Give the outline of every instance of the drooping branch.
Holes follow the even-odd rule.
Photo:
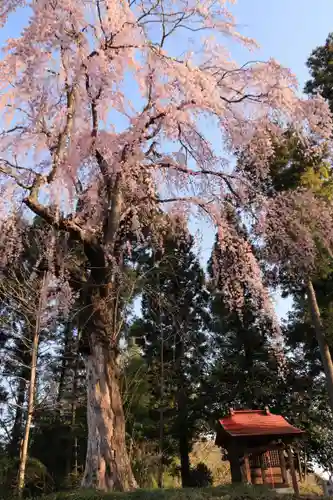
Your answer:
[[[41,204],[38,199],[39,197],[41,187],[46,184],[47,178],[37,173],[33,185],[29,189],[30,192],[28,196],[23,199],[24,204],[29,208],[37,215],[44,219],[49,224],[56,229],[63,230],[71,234],[74,239],[84,242],[90,239],[86,231],[77,224],[73,219],[56,216],[47,205]]]
[[[172,169],[178,172],[189,176],[190,177],[210,176],[219,178],[225,183],[229,190],[236,200],[240,201],[240,197],[236,189],[232,184],[233,181],[239,182],[240,179],[237,176],[223,172],[206,169],[194,170],[182,165],[175,163],[177,162],[171,163],[163,162],[157,164],[158,168],[165,169]],[[175,201],[175,199],[172,200]]]

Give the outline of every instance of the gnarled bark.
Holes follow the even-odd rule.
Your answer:
[[[117,361],[118,353],[120,310],[117,306],[119,288],[106,261],[104,250],[100,245],[90,245],[86,244],[84,248],[91,268],[90,276],[86,286],[81,292],[85,307],[81,309],[80,320],[80,330],[82,334],[79,349],[86,359],[87,382],[87,413],[88,435],[86,461],[82,487],[97,489],[105,491],[113,490],[124,491],[135,489],[137,485],[132,471],[125,440],[125,420],[119,383],[119,369]]]
[[[133,475],[125,441],[125,421],[119,385],[118,378],[118,367],[115,352],[100,342],[96,336],[91,337],[91,352],[86,358],[88,399],[87,404],[88,434],[88,440],[85,471],[82,486],[86,488],[94,488],[105,491],[111,490],[126,491],[134,489],[138,486]]]
[[[121,253],[122,243],[119,231],[123,201],[120,173],[115,179],[109,172],[107,163],[99,152],[95,152],[104,182],[105,191],[101,192],[101,196],[106,195],[105,213],[103,217],[102,235],[98,235],[99,230],[83,228],[72,216],[66,218],[54,215],[49,207],[40,203],[38,197],[41,187],[50,182],[53,177],[60,155],[54,158],[52,173],[47,177],[37,174],[31,186],[29,195],[24,199],[24,203],[36,214],[52,225],[54,229],[64,231],[70,236],[69,241],[83,246],[83,252],[85,256],[84,269],[87,265],[88,274],[81,270],[70,269],[72,288],[80,292],[82,304],[79,320],[81,335],[79,349],[86,360],[88,409],[87,407],[88,437],[85,471],[81,487],[105,490],[131,490],[137,487],[132,471],[125,440],[125,422],[118,379],[117,357],[120,327],[121,301],[115,268],[121,268]],[[82,199],[78,213],[84,214]],[[122,161],[127,160],[124,153]]]

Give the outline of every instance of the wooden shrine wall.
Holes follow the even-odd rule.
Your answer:
[[[283,480],[281,470],[279,453],[278,450],[271,450],[261,455],[250,455],[249,458],[251,476],[251,480],[252,484],[268,484],[272,486],[281,485],[283,484]]]

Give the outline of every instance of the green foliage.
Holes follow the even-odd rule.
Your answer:
[[[150,415],[150,409],[153,402],[153,397],[150,390],[151,379],[146,362],[139,347],[134,343],[128,348],[123,360],[123,367],[120,384],[124,408],[127,434],[130,446],[135,442],[144,442],[147,429],[154,425]]]
[[[330,106],[331,110],[333,110],[333,33],[330,33],[327,38],[325,44],[316,48],[309,57],[307,63],[310,73],[311,78],[306,83],[304,91],[308,94],[312,95],[318,93],[327,100]]]
[[[327,409],[328,405],[327,394],[318,345],[302,282],[296,282],[282,264],[279,268],[278,280],[264,261],[263,266],[268,280],[273,286],[279,285],[285,295],[291,295],[294,299],[294,306],[284,327],[285,349],[284,381],[278,385],[269,406],[275,405],[279,412],[285,415],[296,425],[306,430],[306,451],[308,460],[314,460],[325,468],[331,467],[328,455],[332,456],[332,415]],[[316,144],[316,138],[310,137],[306,140],[293,130],[288,130],[279,140],[273,143],[273,151],[269,165],[269,176],[258,180],[259,190],[264,192],[268,197],[274,197],[277,193],[290,192],[302,189],[311,190],[316,197],[331,201],[333,193],[333,174],[331,166],[332,160],[329,148],[324,144]],[[316,293],[327,339],[333,339],[333,326],[332,302],[333,296],[332,261],[323,246],[317,241],[320,258],[316,263],[316,275],[311,276]],[[252,166],[247,164],[240,156],[238,168],[242,168],[248,175],[252,175]],[[315,85],[306,87],[310,93],[315,92]],[[309,64],[316,65],[315,58],[311,57]],[[227,361],[225,369],[230,370],[232,364]],[[239,369],[240,362],[236,359],[235,370]],[[312,66],[314,76],[317,70]],[[325,65],[323,59],[319,64]],[[332,34],[329,43],[333,41]]]
[[[288,362],[286,366],[286,390],[281,402],[281,411],[289,416],[295,425],[302,428],[306,431],[304,446],[309,459],[313,459],[326,470],[330,471],[332,467],[333,443],[333,416],[329,409],[327,393],[321,360],[318,346],[307,306],[307,301],[301,296],[296,296],[293,310],[289,315],[289,319],[284,328],[286,347],[288,354]]]
[[[180,490],[176,489],[168,490],[139,490],[129,493],[104,493],[93,491],[80,491],[59,493],[45,497],[39,500],[267,500],[279,498],[288,499],[293,497],[286,495],[282,497],[265,487],[253,487],[239,485],[241,486],[235,486],[198,489],[184,489]]]
[[[289,417],[293,423],[306,431],[305,445],[308,458],[313,459],[327,470],[331,469],[331,458],[333,451],[333,437],[332,433],[333,417],[329,410],[322,365],[317,341],[303,286],[297,287],[285,274],[282,284],[284,292],[293,296],[294,304],[284,328],[284,334],[287,356],[285,368],[285,389],[279,403],[280,411]],[[296,133],[291,130],[285,134],[280,143],[276,143],[270,165],[270,184],[268,192],[272,195],[277,192],[297,190],[302,187],[310,190],[317,196],[331,201],[333,193],[333,176],[329,158],[329,153],[325,146],[321,148],[309,148]],[[332,312],[333,286],[332,262],[325,251],[321,251],[321,260],[317,264],[317,273],[312,279],[327,339],[333,347],[333,316]],[[315,59],[321,51],[315,51],[317,55],[310,58],[309,63],[312,69],[311,74],[318,76]],[[315,85],[308,82],[306,90],[315,92]],[[310,146],[316,146],[315,141],[310,139]]]
[[[193,251],[194,245],[193,237],[181,226],[175,231],[165,235],[164,242],[164,253],[160,256],[152,253],[145,262],[146,276],[142,297],[142,317],[136,320],[132,326],[130,333],[142,350],[143,357],[140,364],[139,358],[136,362],[144,378],[134,395],[137,404],[127,414],[128,430],[133,439],[149,439],[151,444],[155,443],[155,454],[159,448],[161,409],[163,409],[163,457],[164,465],[169,465],[175,455],[179,454],[182,460],[186,460],[193,440],[199,431],[203,408],[203,403],[200,399],[201,385],[206,368],[208,315],[207,314],[208,298],[203,271]],[[146,384],[147,390],[144,396],[142,390]]]
[[[26,476],[24,494],[25,497],[41,495],[41,494],[50,492],[53,488],[53,481],[44,464],[43,464],[37,459],[32,457],[28,459],[26,470]],[[9,497],[11,493],[15,488],[19,462],[17,458],[10,458],[4,455],[0,455],[0,491],[5,491]]]
[[[46,411],[48,410],[41,411],[36,415],[34,428],[32,429],[31,444],[31,453],[43,462],[52,475],[55,489],[62,489],[66,487],[72,487],[75,480],[73,475],[74,461],[74,445],[76,437],[76,447],[77,455],[76,459],[78,463],[79,471],[83,468],[85,459],[87,428],[85,407],[78,407],[76,411],[76,424],[72,424],[70,410],[65,411],[65,402],[62,401],[64,408],[62,412]]]
[[[160,465],[160,460],[159,455],[154,449],[155,447],[148,444],[145,448],[144,443],[137,443],[135,447],[132,451],[131,459],[132,465],[132,469],[136,479],[141,488],[155,488],[157,484],[158,473]]]
[[[281,141],[274,144],[274,153],[270,163],[270,177],[272,181],[272,187],[274,191],[283,191],[296,189],[302,187],[312,190],[317,195],[331,200],[333,193],[333,180],[329,158],[329,150],[324,146],[320,149],[315,149],[316,142],[310,138],[308,138],[309,143],[305,146],[304,141],[298,134],[289,129],[284,135]]]

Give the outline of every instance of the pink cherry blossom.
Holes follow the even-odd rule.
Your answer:
[[[332,225],[333,215],[333,207],[331,202],[317,197],[311,190],[300,189],[295,191],[278,193],[266,202],[261,215],[260,222],[256,227],[256,231],[264,240],[263,256],[270,262],[275,276],[287,274],[289,280],[293,280],[297,284],[302,284],[307,277],[318,270],[318,263],[322,264],[325,257],[332,255],[333,241]]]
[[[255,61],[252,53],[248,63],[241,66],[231,58],[224,41],[225,36],[254,50],[257,43],[238,32],[232,12],[232,3],[225,0],[51,0],[1,0],[0,25],[4,25],[10,13],[27,6],[30,16],[20,37],[7,40],[0,63],[0,110],[2,122],[0,137],[0,188],[6,197],[6,203],[1,203],[2,247],[11,257],[18,235],[12,232],[15,215],[24,209],[43,218],[56,231],[60,230],[84,245],[91,281],[89,308],[100,326],[112,351],[107,353],[92,328],[88,372],[89,430],[87,462],[83,485],[107,489],[117,484],[124,490],[136,487],[126,452],[124,434],[113,438],[121,405],[116,408],[117,419],[99,420],[91,409],[100,404],[99,417],[106,418],[105,408],[111,408],[111,392],[119,390],[116,380],[110,380],[103,401],[96,388],[116,358],[119,329],[112,329],[111,292],[117,262],[116,241],[124,224],[144,239],[144,228],[154,218],[155,239],[159,240],[166,229],[156,215],[170,205],[179,212],[182,222],[192,215],[206,218],[218,227],[219,243],[228,259],[228,271],[223,277],[224,294],[230,305],[241,312],[246,288],[255,303],[259,314],[274,316],[257,261],[247,240],[238,237],[222,210],[226,202],[245,205],[268,173],[268,165],[272,152],[272,141],[290,127],[304,134],[313,133],[320,140],[330,138],[332,121],[327,104],[318,97],[308,100],[299,98],[295,75],[272,59],[266,62]],[[327,245],[331,245],[331,208],[319,213],[321,208],[308,192],[300,192],[295,200],[281,194],[265,204],[264,193],[259,193],[266,216],[261,228],[274,253],[277,267],[282,256],[293,269],[311,266],[315,259],[314,234]],[[246,175],[242,170],[232,171],[230,161],[233,155],[246,150],[254,175]],[[62,282],[63,302],[68,301],[65,275],[56,278]],[[108,469],[107,463],[115,453],[118,466]],[[117,467],[124,467],[126,474],[117,474]]]
[[[225,224],[216,215],[226,196],[233,196],[244,204],[256,180],[266,175],[274,137],[281,135],[287,126],[326,139],[330,134],[332,122],[327,105],[318,97],[304,101],[298,96],[295,75],[272,59],[266,62],[253,61],[240,66],[232,60],[223,43],[223,36],[228,36],[254,50],[256,43],[237,32],[235,20],[225,0],[162,1],[163,6],[150,0],[127,2],[120,0],[94,0],[88,3],[82,0],[27,1],[7,0],[1,10],[3,23],[9,13],[22,6],[29,6],[32,13],[20,37],[8,40],[0,66],[1,114],[6,123],[0,138],[0,183],[4,187],[15,182],[15,196],[10,197],[13,212],[21,204],[82,241],[97,237],[106,245],[107,254],[112,255],[112,242],[122,219],[132,217],[138,232],[153,209],[175,202],[193,209],[192,214],[207,217],[220,226],[221,239],[228,234]],[[255,165],[252,179],[240,172],[230,172],[229,157],[240,150],[247,150],[248,159]],[[200,124],[209,118],[218,132],[223,146],[217,148]],[[117,222],[107,234],[102,235],[117,191]],[[48,202],[58,206],[58,213],[66,214],[56,221],[49,212]],[[236,305],[242,298],[230,288],[230,297]],[[260,274],[253,276],[253,287],[259,286]],[[242,249],[245,260],[252,252]],[[180,50],[175,49],[178,40],[182,40]],[[225,151],[223,158],[217,149]]]

